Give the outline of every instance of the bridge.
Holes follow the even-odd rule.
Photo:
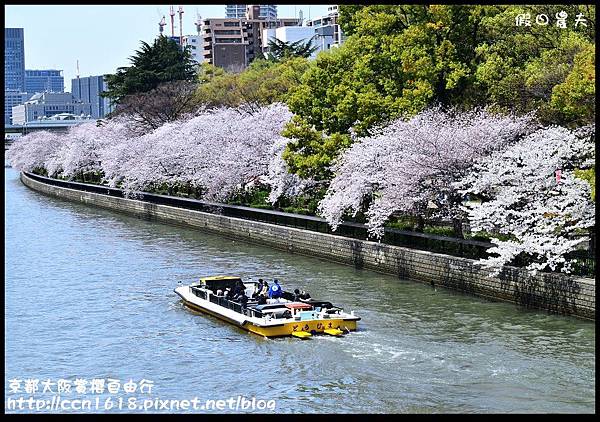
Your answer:
[[[42,120],[38,121],[28,122],[24,124],[5,124],[5,134],[11,133],[23,135],[35,131],[45,130],[52,131],[65,131],[70,127],[83,123],[93,121],[95,120]]]
[[[21,136],[32,132],[46,130],[46,131],[65,132],[71,127],[83,123],[97,121],[90,119],[76,119],[74,120],[41,120],[29,122],[21,125],[19,124],[5,124],[5,150],[16,140]]]

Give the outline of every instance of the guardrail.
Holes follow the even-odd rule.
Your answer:
[[[143,192],[136,192],[136,199],[160,205],[165,205],[249,220],[262,222],[352,238],[356,239],[377,241],[368,237],[367,226],[359,223],[347,222],[341,223],[336,231],[332,231],[326,220],[318,217],[213,202],[186,198],[154,194]],[[385,228],[381,243],[472,259],[486,258],[490,256],[486,251],[495,245],[489,242],[454,238],[391,228]],[[28,177],[47,184],[94,193],[124,198],[123,190],[106,186],[67,181],[50,178],[30,173],[26,173]],[[595,276],[595,233],[592,234],[589,250],[580,250],[569,253],[569,257],[578,259],[578,264],[575,268],[575,275],[590,276]],[[522,259],[516,265],[523,266],[529,263]]]

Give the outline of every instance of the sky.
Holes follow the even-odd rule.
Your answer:
[[[71,79],[76,77],[78,60],[80,77],[114,73],[118,67],[130,65],[129,58],[140,46],[140,40],[150,43],[158,34],[158,23],[164,14],[168,23],[164,33],[171,33],[169,10],[170,5],[5,5],[5,28],[24,28],[25,48],[25,69],[54,69],[63,70],[66,91],[71,92]],[[195,20],[198,12],[202,18],[225,17],[225,4],[220,5],[184,5],[183,23],[184,35],[196,34]],[[302,9],[304,18],[314,18],[327,14],[327,5],[278,5],[278,17],[293,17]],[[179,17],[176,13],[175,18],[176,25],[175,34],[179,34]],[[179,6],[174,5],[176,11]]]

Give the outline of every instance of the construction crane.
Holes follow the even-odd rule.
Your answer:
[[[161,20],[158,25],[159,25],[159,30],[161,36],[164,30],[164,26],[166,26],[166,22],[165,17],[164,15]]]
[[[171,24],[172,30],[172,37],[174,37],[174,19],[175,13],[174,8],[171,4],[170,9]]]
[[[180,46],[184,45],[183,44],[183,40],[182,21],[182,16],[184,12],[182,6],[179,6],[178,12],[179,16],[180,30]]]

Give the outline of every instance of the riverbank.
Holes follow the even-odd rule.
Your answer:
[[[525,307],[545,310],[552,313],[574,316],[582,319],[595,320],[595,280],[588,278],[574,277],[561,274],[540,273],[533,277],[521,268],[506,267],[495,277],[474,260],[345,237],[231,217],[194,210],[111,196],[47,184],[21,173],[21,181],[30,188],[39,192],[68,200],[75,201],[130,214],[138,217],[205,230],[238,240],[265,245],[295,253],[304,254],[397,276],[401,278],[443,287],[484,298],[509,302]]]

